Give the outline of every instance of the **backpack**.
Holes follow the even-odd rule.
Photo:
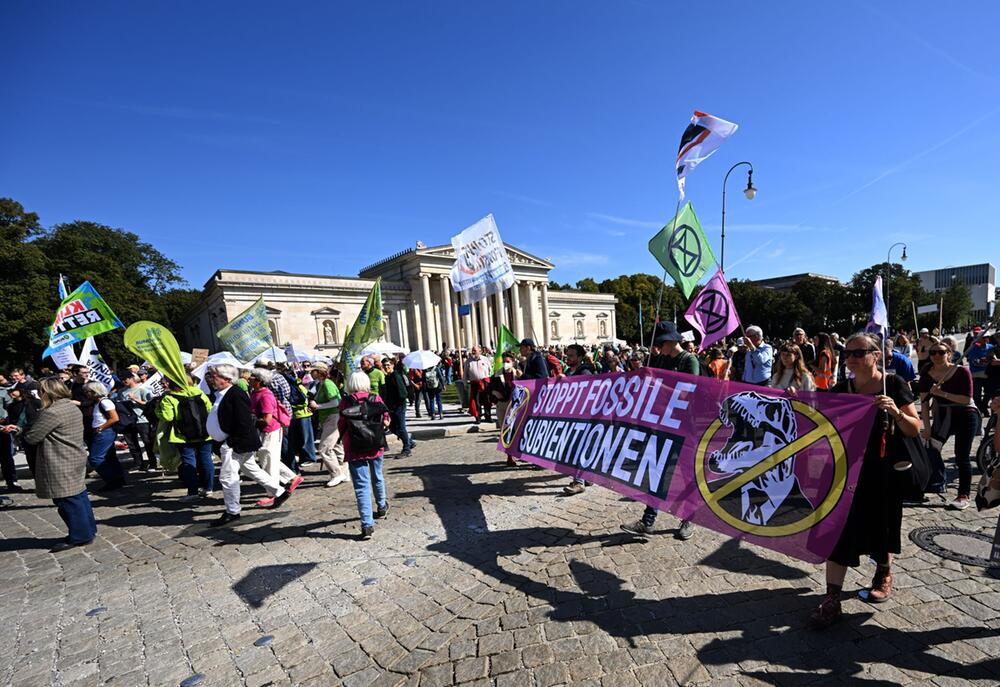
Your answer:
[[[437,366],[435,366],[425,371],[424,376],[426,389],[435,390],[440,387],[440,381],[439,370]]]
[[[286,374],[282,374],[282,377],[287,381],[290,388],[289,401],[290,405],[297,406],[304,404],[306,402],[306,398],[298,386],[299,382],[293,375]]]
[[[121,400],[113,400],[114,405],[119,419],[116,429],[120,430],[129,429],[136,426],[138,422],[138,418],[130,402]]]
[[[207,421],[209,412],[206,407],[201,393],[193,396],[176,396],[178,405],[177,415],[174,424],[174,428],[177,433],[189,442],[201,442],[208,436]]]
[[[383,403],[375,402],[365,398],[358,403],[341,409],[341,417],[347,420],[347,429],[350,440],[350,448],[352,452],[364,455],[375,453],[387,446],[383,417],[387,409]]]

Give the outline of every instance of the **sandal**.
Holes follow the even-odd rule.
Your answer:
[[[823,598],[822,602],[810,616],[809,620],[810,626],[816,629],[824,629],[839,621],[842,617],[842,612],[839,594],[826,594]]]

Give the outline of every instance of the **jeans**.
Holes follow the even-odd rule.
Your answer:
[[[72,544],[83,544],[88,543],[96,537],[96,521],[86,489],[75,496],[52,499],[60,516],[68,527],[68,534],[67,541]]]
[[[212,492],[214,484],[215,467],[212,458],[212,446],[210,441],[198,443],[185,443],[178,446],[181,457],[180,477],[187,489],[189,495],[197,495],[200,488],[207,492]]]
[[[290,447],[289,450],[292,456],[314,463],[317,461],[315,441],[312,422],[312,417],[308,416],[300,419],[293,419],[288,430]]]
[[[958,496],[969,496],[971,492],[972,470],[970,458],[972,443],[977,433],[977,427],[981,417],[973,408],[950,407],[946,406],[936,412],[932,422],[932,437],[943,444],[950,436],[954,436],[955,461],[958,467],[959,477]]]
[[[390,427],[395,435],[400,439],[403,444],[403,450],[411,450],[413,447],[412,435],[408,432],[406,424],[406,413],[407,407],[405,404],[395,409],[390,409],[391,422]]]
[[[156,468],[156,460],[154,452],[154,440],[149,423],[139,423],[121,432],[124,437],[135,466],[140,467]],[[144,462],[142,458],[142,451],[139,445],[140,438],[145,449],[147,460]]]
[[[421,412],[421,403],[423,402],[424,406],[428,409],[428,413],[430,413],[429,407],[430,407],[429,401],[426,390],[422,387],[420,389],[416,389],[413,397],[414,399],[414,404],[415,414],[417,418],[422,417]]]
[[[435,405],[436,407],[436,415],[443,415],[443,406],[441,398],[442,392],[443,391],[439,388],[432,390],[425,390],[427,406],[427,409],[429,416],[434,417],[435,413]]]
[[[95,433],[89,451],[88,463],[103,479],[108,486],[115,486],[125,483],[125,472],[118,459],[114,444],[117,434],[113,428],[108,428]]]
[[[381,456],[373,460],[360,460],[347,462],[355,492],[361,524],[365,527],[373,527],[374,523],[371,495],[373,486],[377,505],[380,509],[384,509],[387,505],[386,489],[382,471],[383,459]]]
[[[11,434],[7,433],[0,433],[0,467],[3,477],[6,482],[8,487],[12,487],[17,484],[17,479],[15,463],[13,457],[15,452],[13,440]]]
[[[287,428],[280,430],[282,435],[281,446],[281,460],[284,465],[294,473],[298,474],[299,468],[297,457],[292,448],[292,444],[290,435],[291,431],[291,425]]]

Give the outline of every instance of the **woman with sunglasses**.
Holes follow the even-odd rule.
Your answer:
[[[816,391],[816,385],[813,377],[805,367],[799,346],[793,343],[786,343],[780,347],[778,360],[774,366],[774,372],[770,381],[770,387],[784,391],[788,390],[797,391]]]
[[[915,437],[919,433],[920,423],[909,386],[896,375],[884,375],[878,364],[882,356],[881,345],[877,338],[866,334],[856,334],[847,339],[844,352],[847,368],[854,378],[841,381],[831,391],[871,396],[878,410],[867,443],[853,500],[843,531],[826,564],[826,595],[809,620],[817,628],[827,627],[840,619],[842,615],[840,599],[847,568],[859,566],[861,556],[871,556],[877,565],[871,587],[858,594],[872,604],[888,600],[892,583],[891,566],[892,554],[901,551],[900,536],[902,513],[902,497],[895,488],[893,456],[903,454],[902,436]]]
[[[929,355],[931,366],[921,375],[918,385],[918,392],[921,398],[922,436],[940,449],[949,437],[954,436],[955,460],[958,466],[959,482],[957,498],[948,505],[952,509],[963,510],[971,504],[970,498],[972,474],[970,458],[972,442],[978,428],[979,412],[972,403],[973,383],[969,369],[953,363],[951,357],[952,350],[941,342],[930,346]]]

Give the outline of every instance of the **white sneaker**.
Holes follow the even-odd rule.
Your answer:
[[[949,503],[949,508],[955,510],[964,510],[971,506],[971,501],[969,497],[965,496],[961,496],[956,498],[956,499]]]
[[[342,475],[335,477],[328,481],[325,486],[328,487],[333,487],[338,485],[347,479]]]

